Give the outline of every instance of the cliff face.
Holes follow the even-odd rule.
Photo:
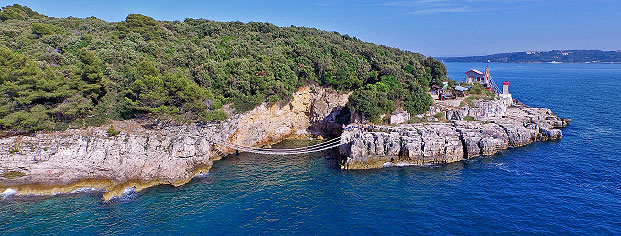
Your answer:
[[[374,168],[384,166],[408,164],[429,164],[448,163],[483,155],[492,155],[509,147],[521,146],[537,141],[542,141],[561,138],[562,134],[559,128],[564,127],[568,124],[568,120],[558,118],[549,109],[537,108],[532,108],[517,104],[509,103],[510,99],[505,97],[497,100],[477,102],[477,108],[463,108],[445,109],[443,113],[449,120],[443,123],[439,122],[393,126],[378,126],[369,131],[364,131],[353,126],[343,134],[339,151],[345,158],[342,162],[342,168],[357,169]],[[479,121],[462,121],[466,115],[474,117]]]
[[[333,124],[336,116],[347,102],[348,94],[341,94],[319,87],[304,87],[297,91],[289,103],[269,106],[264,104],[246,113],[235,115],[223,122],[205,125],[166,126],[145,121],[135,120],[115,122],[114,127],[122,133],[111,138],[106,132],[107,126],[67,131],[63,132],[39,133],[29,136],[18,136],[0,139],[0,193],[9,187],[18,191],[18,194],[68,192],[80,187],[92,187],[104,189],[108,192],[105,198],[116,195],[128,187],[142,188],[157,184],[181,185],[198,173],[207,171],[214,161],[233,151],[209,141],[214,138],[250,146],[278,141],[289,136],[304,136],[312,132],[321,132],[337,125]]]
[[[312,133],[340,132],[340,125],[335,123],[336,117],[347,102],[349,94],[341,94],[319,87],[304,87],[295,93],[291,101],[285,104],[263,105],[243,114],[234,115],[222,122],[206,124],[172,125],[142,120],[119,121],[112,124],[121,133],[111,137],[106,133],[107,126],[58,132],[40,133],[29,136],[17,136],[0,139],[0,193],[10,188],[21,194],[51,194],[61,192],[70,192],[83,187],[103,189],[105,200],[120,194],[127,188],[140,189],[159,184],[182,185],[197,174],[208,171],[214,161],[235,150],[214,144],[213,138],[247,146],[256,146],[276,142],[291,136],[306,136]],[[492,155],[501,150],[534,142],[561,138],[562,134],[559,128],[567,126],[568,120],[559,118],[548,109],[527,107],[507,96],[498,99],[474,102],[474,107],[437,106],[431,109],[430,116],[440,112],[444,121],[394,126],[377,126],[369,131],[363,131],[352,124],[342,134],[340,152],[344,157],[341,163],[343,168],[356,169],[408,164],[427,164],[448,163],[483,155]],[[477,121],[467,121],[472,117]]]

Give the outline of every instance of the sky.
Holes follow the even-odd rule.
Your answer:
[[[522,51],[544,51],[556,49],[588,49],[621,50],[621,0],[591,0],[587,1],[565,0],[406,0],[402,1],[338,0],[305,1],[301,0],[275,1],[245,0],[189,0],[185,1],[145,0],[105,0],[92,1],[84,0],[48,1],[38,0],[12,1],[0,0],[0,5],[4,6],[16,3],[27,6],[43,14],[54,17],[86,17],[93,16],[108,21],[123,21],[128,14],[137,13],[150,16],[158,20],[181,21],[187,18],[203,18],[216,21],[269,22],[279,26],[303,26],[338,32],[359,38],[364,41],[385,45],[436,57],[482,55],[505,52]]]

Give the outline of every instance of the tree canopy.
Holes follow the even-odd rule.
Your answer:
[[[264,102],[274,103],[286,100],[300,87],[311,84],[330,87],[340,91],[355,91],[349,103],[350,109],[373,119],[390,112],[400,106],[413,113],[420,113],[428,109],[432,99],[426,93],[429,84],[445,79],[446,69],[440,61],[415,53],[364,42],[351,36],[304,27],[280,27],[267,23],[218,22],[202,19],[186,19],[182,21],[158,21],[150,17],[138,14],[129,14],[124,22],[105,22],[94,17],[84,18],[53,18],[44,16],[26,7],[15,4],[0,10],[0,128],[26,131],[58,130],[85,125],[100,125],[111,119],[127,119],[137,116],[166,117],[182,121],[215,120],[227,118],[222,105],[229,105],[237,112],[245,112]]]

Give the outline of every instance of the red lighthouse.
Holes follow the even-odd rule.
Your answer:
[[[503,84],[503,94],[509,94],[509,90],[508,86],[509,88],[509,83],[508,81],[504,81]]]

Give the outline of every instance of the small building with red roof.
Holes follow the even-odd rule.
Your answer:
[[[480,84],[485,85],[489,83],[489,78],[490,78],[488,69],[486,69],[486,73],[484,73],[480,71],[475,69],[468,70],[470,71],[465,72],[465,79],[467,83],[472,83],[470,84],[477,82],[482,83]]]

